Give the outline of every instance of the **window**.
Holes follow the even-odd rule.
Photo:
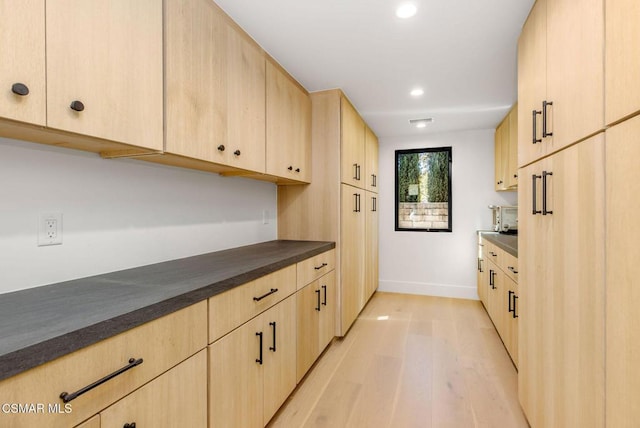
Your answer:
[[[405,231],[452,232],[451,176],[452,158],[452,147],[410,149],[395,151],[396,168],[395,183],[395,231]]]

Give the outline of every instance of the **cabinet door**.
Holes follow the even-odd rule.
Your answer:
[[[546,16],[547,0],[537,0],[534,5],[527,20],[524,25],[518,43],[518,165],[523,166],[543,156],[545,152],[542,144],[542,129],[541,104],[546,94],[546,32]]]
[[[103,411],[100,415],[101,428],[121,428],[127,424],[143,427],[176,427],[180,426],[205,428],[207,424],[207,366],[206,349],[198,353]]]
[[[637,78],[640,74],[640,58],[637,54],[640,49],[640,28],[637,24],[640,20],[640,3],[635,0],[605,0],[605,14],[606,20],[605,29],[606,33],[605,60],[605,84],[606,90],[605,106],[606,124],[611,124],[640,110],[640,85]]]
[[[364,175],[363,179],[365,180],[365,189],[369,191],[377,193],[378,191],[378,159],[379,151],[378,140],[372,130],[367,126],[365,126],[365,156],[366,162]]]
[[[46,118],[45,53],[45,0],[24,0],[19,2],[8,0],[0,0],[0,116],[14,120],[41,125],[45,125]],[[24,90],[28,89],[28,95]]]
[[[604,129],[604,0],[582,0],[577,8],[574,0],[554,0],[547,3],[547,95],[545,99],[554,104],[547,108],[548,129],[553,135],[545,140],[546,152],[550,153]]]
[[[266,74],[266,173],[276,176],[303,182],[309,182],[311,177],[311,158],[311,103],[308,94],[275,65],[267,60]]]
[[[341,100],[341,182],[365,189],[367,177],[362,174],[366,174],[365,167],[365,124],[355,109],[346,98],[342,97]]]
[[[225,60],[227,56],[226,25],[221,14],[211,2],[204,0],[189,0],[180,2],[165,2],[166,59],[165,64],[166,106],[166,152],[223,164],[227,163],[231,152],[227,147],[227,79]]]
[[[518,307],[519,296],[517,294],[517,284],[510,278],[504,274],[503,279],[503,291],[504,305],[502,310],[503,320],[503,325],[504,333],[502,337],[505,345],[516,367],[518,366],[518,320],[519,314],[517,309]]]
[[[263,329],[265,340],[264,345],[264,364],[263,425],[267,424],[272,417],[296,386],[296,299],[293,295],[266,311],[263,315]]]
[[[47,125],[54,128],[156,150],[163,150],[163,91],[162,2],[158,0],[97,0],[88,2],[83,0],[46,0]]]
[[[379,258],[378,245],[378,228],[379,218],[378,214],[379,198],[378,193],[365,192],[366,200],[366,205],[365,220],[366,224],[365,233],[365,290],[363,306],[378,288],[378,262]]]
[[[331,271],[326,275],[320,278],[319,282],[321,294],[320,316],[319,331],[318,335],[319,341],[319,353],[321,353],[331,341],[335,335],[336,297],[336,276],[335,271]]]
[[[541,175],[542,193],[536,193],[543,212],[534,216],[542,218],[538,230],[530,228],[529,220],[525,220],[525,227],[520,234],[519,286],[522,302],[520,329],[520,392],[528,395],[528,403],[522,405],[533,426],[565,426],[598,427],[604,425],[604,156],[603,135],[600,134],[533,165],[527,172]],[[530,264],[532,253],[542,253],[540,266]],[[531,207],[532,201],[521,201]],[[547,183],[544,193],[545,171]]]
[[[341,292],[342,299],[341,304],[341,333],[345,334],[357,317],[364,304],[364,298],[365,228],[365,218],[364,205],[366,204],[364,191],[342,183],[341,188]]]
[[[499,335],[502,337],[504,336],[504,313],[505,301],[504,294],[505,294],[503,273],[499,269],[493,262],[489,261],[487,264],[488,272],[487,278],[488,286],[488,299],[489,303],[488,312],[492,320]]]
[[[518,181],[518,135],[518,107],[517,104],[510,112],[508,116],[509,123],[508,152],[508,158],[506,172],[506,186],[511,190],[517,189]]]
[[[477,276],[477,291],[479,299],[483,303],[484,307],[488,310],[488,299],[487,301],[488,293],[487,271],[486,268],[487,263],[484,257],[478,257]]]
[[[297,383],[301,380],[315,361],[320,353],[319,346],[320,341],[319,332],[320,317],[322,308],[322,291],[319,286],[319,280],[315,280],[296,293],[297,317],[297,372],[296,370]]]
[[[606,363],[606,427],[633,427],[640,418],[640,409],[637,398],[640,394],[640,373],[638,369],[638,355],[640,355],[640,288],[637,283],[640,276],[640,250],[638,246],[640,239],[640,225],[637,220],[640,209],[640,201],[637,196],[640,191],[640,184],[638,162],[640,158],[640,146],[637,141],[640,130],[640,115],[606,130],[606,215],[607,219],[606,238],[606,279],[607,283],[606,298],[606,347],[608,357]]]
[[[263,428],[263,375],[262,368],[265,361],[265,348],[267,339],[263,329],[263,316],[258,316],[220,339],[209,346],[209,428],[226,427],[232,427]]]

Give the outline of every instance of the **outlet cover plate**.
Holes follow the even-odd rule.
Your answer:
[[[38,222],[38,246],[62,245],[62,213],[56,212],[46,213],[40,214]]]

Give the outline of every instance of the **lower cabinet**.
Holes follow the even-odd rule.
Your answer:
[[[100,428],[144,427],[167,428],[183,426],[197,428],[207,426],[207,408],[206,404],[207,390],[207,381],[204,375],[207,369],[206,350],[203,350],[116,403],[100,413]]]
[[[496,329],[501,337],[503,337],[504,328],[503,323],[504,322],[503,309],[505,306],[504,275],[494,263],[489,260],[487,264],[488,271],[489,270],[487,278],[489,284],[488,291],[488,313],[494,324]]]
[[[296,377],[299,382],[333,338],[335,329],[335,270],[304,287],[296,293],[297,315],[297,364]]]
[[[294,294],[220,339],[209,346],[209,427],[239,427],[248,428],[265,426],[295,387],[296,383],[296,306]]]

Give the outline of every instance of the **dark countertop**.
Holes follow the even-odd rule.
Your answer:
[[[334,242],[298,241],[279,241],[266,242],[94,276],[0,295],[0,380],[4,379],[183,308],[242,284],[336,247]]]
[[[495,232],[493,233],[482,233],[482,237],[488,241],[494,244],[503,250],[517,258],[518,256],[518,239],[517,235],[500,234]]]

